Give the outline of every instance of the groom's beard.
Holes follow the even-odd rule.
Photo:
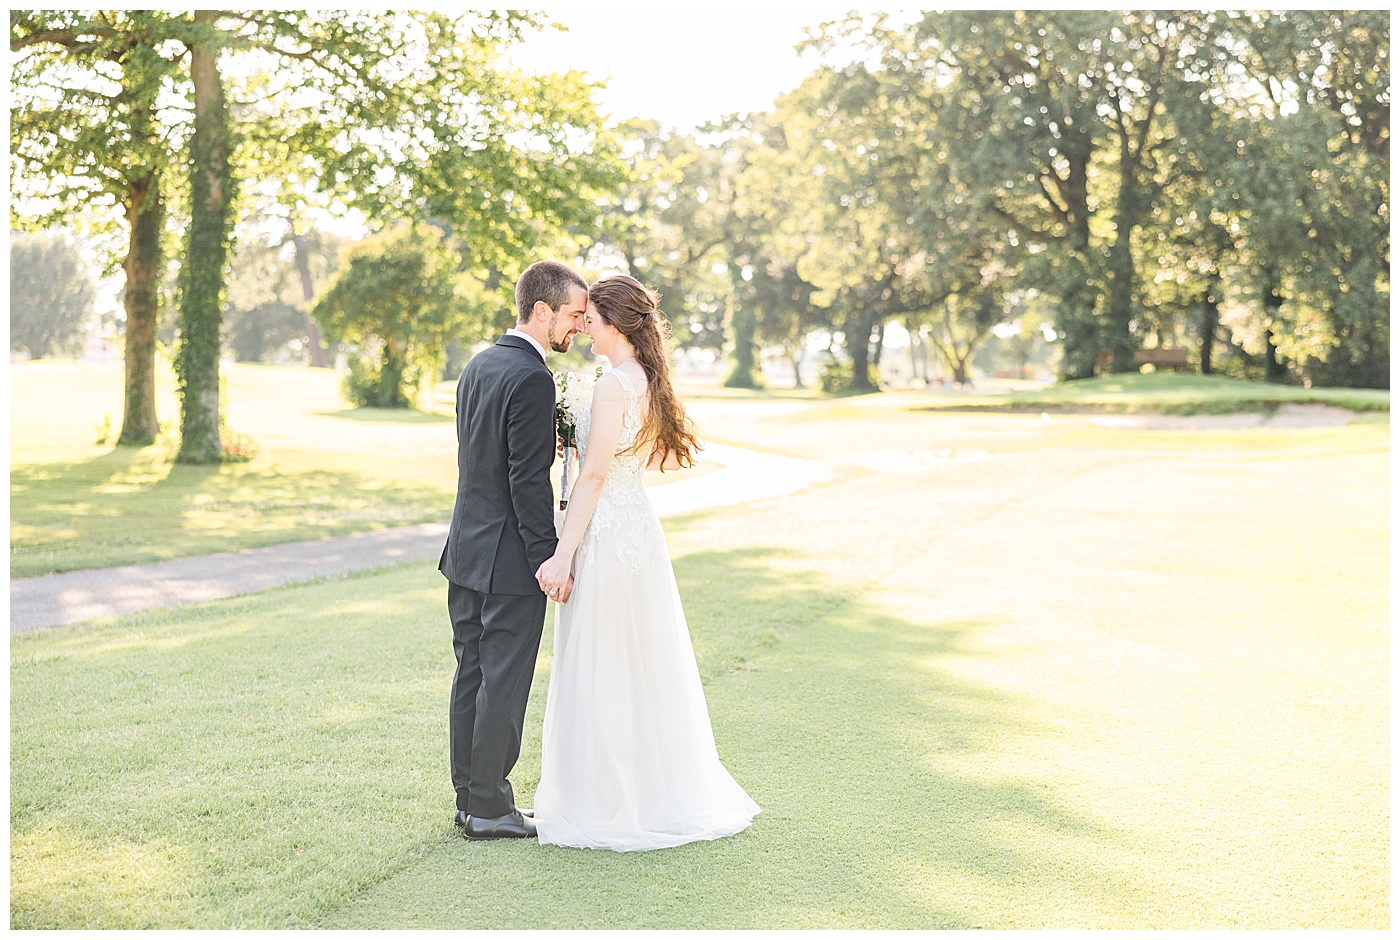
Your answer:
[[[568,352],[571,345],[573,331],[571,330],[561,339],[555,339],[555,332],[558,322],[558,313],[552,315],[549,323],[548,332],[550,339],[550,347],[553,351],[563,353]]]

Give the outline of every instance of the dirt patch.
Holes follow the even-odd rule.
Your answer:
[[[1239,412],[1226,414],[1170,415],[1147,413],[1128,415],[1108,415],[1092,418],[1090,423],[1102,427],[1153,430],[1223,430],[1257,428],[1297,429],[1302,428],[1343,427],[1354,417],[1356,412],[1330,405],[1309,403],[1283,403],[1273,413]]]

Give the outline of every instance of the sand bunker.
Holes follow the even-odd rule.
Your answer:
[[[1106,415],[1092,418],[1091,423],[1099,427],[1155,430],[1160,429],[1219,430],[1258,428],[1292,429],[1345,426],[1356,415],[1352,411],[1334,406],[1314,403],[1304,404],[1284,403],[1272,414],[1253,412],[1200,415],[1167,415],[1152,413],[1129,415]]]

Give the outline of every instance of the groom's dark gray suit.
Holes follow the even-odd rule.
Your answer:
[[[555,385],[539,351],[525,338],[507,334],[471,359],[459,380],[456,402],[459,481],[452,522],[438,569],[449,579],[448,603],[458,667],[453,682],[450,710],[451,771],[458,809],[477,817],[492,818],[510,813],[516,807],[508,776],[519,756],[526,705],[541,637],[547,601],[533,574],[556,550],[550,470],[555,456]]]

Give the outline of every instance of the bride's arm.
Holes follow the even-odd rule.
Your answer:
[[[610,465],[621,438],[626,404],[620,381],[615,376],[605,375],[596,384],[590,412],[590,424],[584,460],[570,494],[562,530],[555,554],[540,567],[536,574],[542,589],[551,596],[564,588],[571,572],[573,558],[594,512]]]

